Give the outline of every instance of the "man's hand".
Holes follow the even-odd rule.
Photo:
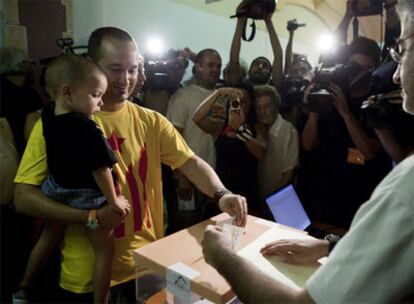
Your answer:
[[[226,212],[231,216],[236,216],[236,220],[235,224],[243,227],[247,224],[247,215],[248,209],[246,199],[242,196],[230,193],[222,196],[219,201],[219,207],[221,211]]]
[[[186,201],[191,200],[193,193],[193,186],[191,182],[189,181],[187,177],[182,174],[179,174],[178,183],[178,187],[177,191],[178,197],[182,200]]]
[[[229,113],[229,119],[228,124],[235,130],[237,130],[246,120],[244,112],[242,108],[239,109],[241,110],[234,110],[230,108]],[[235,99],[238,100],[240,103],[240,97],[239,99]]]
[[[122,223],[123,216],[116,210],[110,205],[109,204],[97,210],[97,218],[100,226],[106,228],[112,229],[116,227]]]
[[[224,233],[220,227],[212,225],[208,225],[205,230],[204,234],[204,238],[201,243],[203,250],[203,254],[206,262],[214,267],[218,266],[217,265],[217,260],[220,256],[224,249],[228,251],[233,251],[232,246],[232,241],[229,235]]]
[[[344,118],[347,116],[352,115],[349,108],[347,99],[346,98],[340,87],[330,82],[329,89],[334,97],[333,102],[340,115]]]
[[[311,263],[316,261],[320,258],[329,255],[329,243],[327,240],[311,239],[300,239],[298,240],[292,239],[288,240],[280,240],[270,243],[266,245],[261,250],[262,255],[267,256],[271,256],[273,255],[279,257],[283,262],[293,264],[302,264]]]

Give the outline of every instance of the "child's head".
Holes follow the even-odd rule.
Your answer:
[[[78,112],[89,116],[98,111],[103,104],[102,98],[107,88],[107,80],[105,75],[98,65],[86,58],[77,55],[69,54],[64,54],[56,58],[48,65],[45,73],[46,89],[50,96],[55,100],[56,104],[66,112]]]

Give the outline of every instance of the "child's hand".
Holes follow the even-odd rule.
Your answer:
[[[120,195],[119,194],[113,204],[111,204],[112,209],[113,208],[123,216],[121,217],[124,217],[129,214],[131,210],[130,209],[131,207],[129,202],[124,196]]]

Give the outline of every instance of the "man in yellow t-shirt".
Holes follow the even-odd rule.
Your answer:
[[[132,251],[163,236],[163,218],[161,162],[181,171],[185,175],[205,194],[216,198],[221,210],[237,216],[237,222],[241,225],[245,225],[247,210],[245,199],[226,190],[211,167],[193,153],[173,126],[160,114],[140,107],[127,101],[137,81],[139,70],[139,50],[133,38],[126,32],[118,28],[106,27],[95,30],[89,39],[88,54],[104,71],[108,80],[108,88],[103,98],[104,103],[103,111],[94,115],[93,120],[99,125],[118,159],[118,163],[114,167],[114,171],[117,176],[119,192],[127,198],[131,205],[131,213],[122,220],[117,212],[107,206],[95,211],[75,209],[47,198],[39,189],[47,175],[47,157],[41,122],[36,124],[30,138],[15,180],[16,184],[15,202],[17,211],[33,216],[68,224],[61,248],[62,257],[60,281],[60,287],[74,293],[88,293],[92,291],[92,278],[94,262],[93,251],[83,225],[88,222],[97,220],[100,225],[109,228],[115,227],[116,242],[112,268],[111,286],[133,280],[136,275]],[[79,147],[79,149],[88,149],[88,147]]]

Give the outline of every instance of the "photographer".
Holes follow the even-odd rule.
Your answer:
[[[266,12],[264,19],[269,36],[274,56],[273,65],[266,57],[258,57],[252,61],[248,73],[248,80],[253,86],[267,84],[271,83],[280,89],[282,83],[283,73],[283,52],[277,35],[272,22],[272,17],[273,13]],[[240,55],[242,32],[247,20],[246,14],[253,8],[254,1],[243,1],[237,8],[236,14],[237,18],[237,23],[235,33],[232,42],[230,56],[230,65],[228,73],[230,84],[234,85],[239,83],[244,80],[241,75],[239,59]]]
[[[302,134],[302,140],[303,148],[311,154],[312,168],[308,168],[310,172],[305,172],[306,179],[302,185],[302,193],[307,208],[314,220],[335,225],[344,228],[348,228],[357,209],[369,196],[374,188],[391,167],[382,153],[380,144],[373,134],[363,128],[359,121],[362,103],[369,94],[370,86],[365,84],[369,71],[377,67],[379,63],[380,50],[376,42],[359,36],[350,46],[347,68],[342,69],[340,73],[326,74],[334,76],[336,84],[331,82],[325,89],[310,93],[307,97],[311,111]],[[322,83],[315,83],[313,90],[318,86],[322,87]]]
[[[266,152],[266,131],[263,125],[256,122],[255,111],[253,106],[254,96],[254,91],[252,85],[245,83],[236,87],[228,88],[222,88],[217,90],[203,101],[194,113],[192,119],[203,131],[213,136],[217,153],[216,171],[226,188],[232,191],[237,191],[246,198],[250,214],[263,217],[263,206],[259,203],[257,177],[258,161],[264,159]]]

